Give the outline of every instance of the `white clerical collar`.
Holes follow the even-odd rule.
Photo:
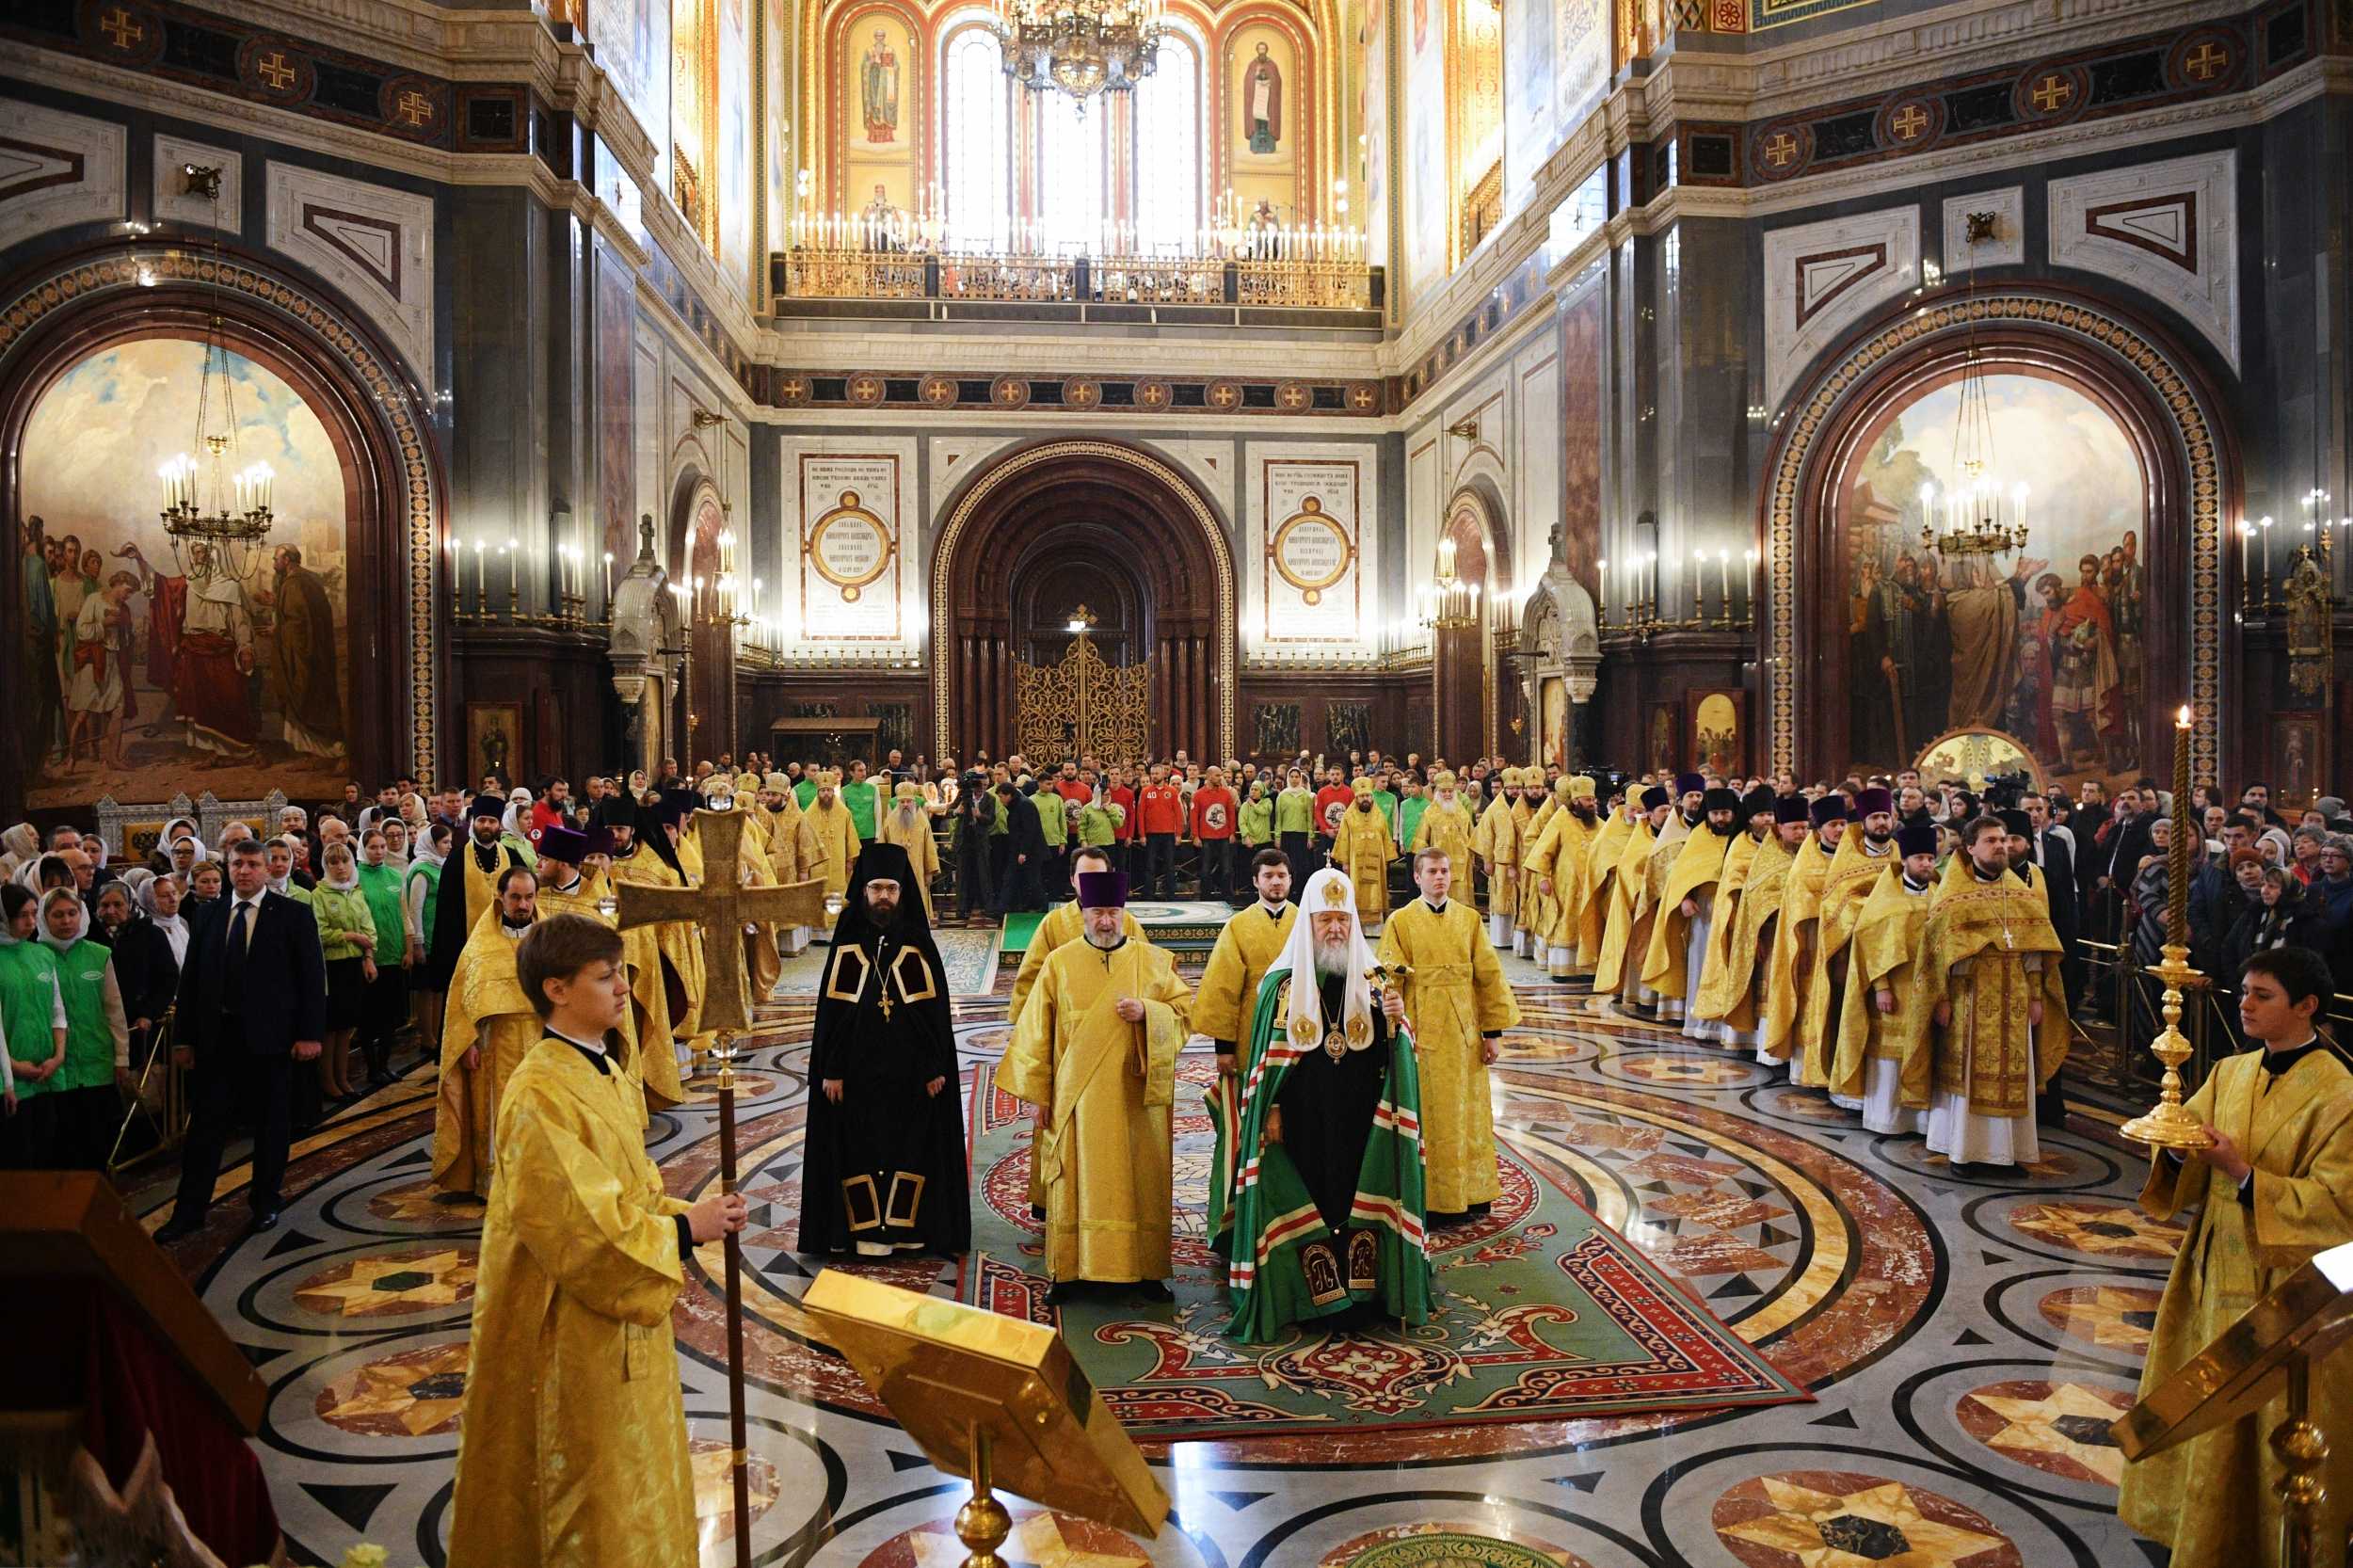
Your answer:
[[[1270,919],[1279,920],[1290,906],[1287,900],[1270,901],[1261,900],[1259,906]]]
[[[550,1024],[544,1026],[548,1035],[564,1041],[584,1051],[601,1056],[606,1054],[606,1048],[601,1039],[591,1041],[572,1036]]]
[[[577,872],[569,883],[561,885],[551,883],[547,890],[559,894],[568,895],[575,892],[581,888],[584,878]]]
[[[1446,901],[1433,902],[1425,897],[1422,901],[1433,913],[1438,915],[1445,915],[1451,900]]]
[[[533,927],[528,923],[520,927],[510,926],[502,916],[496,923],[502,935],[512,943],[518,943]]]
[[[1866,835],[1863,847],[1865,853],[1875,857],[1883,857],[1892,852],[1895,846],[1892,838],[1885,843],[1877,848],[1873,847]]]
[[[1907,873],[1899,873],[1904,889],[1914,894],[1924,894],[1930,890],[1933,883],[1928,881],[1916,882]]]

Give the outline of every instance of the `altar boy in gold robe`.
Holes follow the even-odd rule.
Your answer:
[[[502,1172],[485,1221],[472,1311],[447,1559],[450,1568],[579,1567],[627,1563],[635,1568],[692,1568],[699,1560],[693,1479],[671,1323],[689,1252],[744,1226],[746,1199],[713,1189],[696,1203],[671,1196],[643,1145],[634,1087],[610,1058],[630,995],[618,933],[579,916],[560,915],[532,928],[516,950],[517,979],[541,1033],[513,1075],[499,1123]]]
[[[1137,1286],[1147,1300],[1170,1300],[1174,1066],[1186,1035],[1192,1000],[1168,953],[1124,934],[1128,879],[1117,872],[1094,872],[1076,878],[1085,933],[1047,958],[995,1076],[998,1086],[1046,1112],[1033,1147],[1033,1162],[1045,1189],[1046,1266],[1053,1303],[1068,1300],[1080,1281]]]
[[[1450,897],[1453,867],[1442,851],[1425,850],[1416,856],[1413,874],[1419,895],[1392,915],[1381,936],[1377,958],[1384,967],[1404,967],[1400,987],[1416,1048],[1420,1084],[1427,1218],[1433,1226],[1460,1224],[1488,1209],[1500,1192],[1487,1068],[1497,1059],[1499,1035],[1517,1022],[1520,1010],[1475,909]]]
[[[2161,1220],[2198,1207],[2162,1297],[2139,1385],[2144,1398],[2313,1255],[2353,1240],[2353,1074],[2314,1031],[2334,986],[2328,962],[2309,948],[2284,947],[2257,952],[2241,974],[2239,1018],[2254,1049],[2222,1059],[2185,1107],[2214,1142],[2204,1150],[2157,1155],[2139,1198],[2144,1209]],[[2120,1517],[2138,1532],[2172,1545],[2172,1568],[2283,1568],[2279,1550],[2281,1460],[2269,1440],[2287,1413],[2283,1394],[2257,1412],[2125,1468],[2119,1499]],[[2340,1351],[2312,1367],[2307,1417],[2341,1449],[2353,1410],[2353,1359]],[[2344,1568],[2353,1501],[2341,1458],[2322,1468],[2329,1491],[2314,1512],[2313,1568]]]

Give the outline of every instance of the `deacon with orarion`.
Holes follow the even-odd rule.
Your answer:
[[[1135,1286],[1147,1300],[1170,1300],[1174,1081],[1176,1059],[1186,1036],[1191,997],[1166,952],[1125,935],[1128,877],[1115,872],[1087,872],[1077,877],[1078,901],[1084,912],[1082,939],[1064,945],[1046,960],[997,1073],[998,1086],[1044,1111],[1032,1155],[1045,1192],[1045,1262],[1053,1303],[1070,1300],[1080,1282]]]
[[[516,865],[500,872],[491,904],[482,910],[453,970],[440,1044],[440,1086],[432,1146],[431,1180],[441,1191],[487,1196],[498,1163],[497,1135],[506,1083],[539,1036],[538,1020],[518,979],[517,949],[536,920],[536,880],[532,872]]]
[[[1211,1246],[1228,1261],[1229,1336],[1249,1344],[1273,1343],[1299,1324],[1351,1329],[1380,1316],[1412,1326],[1428,1320],[1431,1296],[1416,1049],[1398,990],[1374,984],[1376,959],[1358,924],[1348,878],[1329,868],[1310,878],[1289,939],[1256,1000],[1248,1038],[1250,1066],[1239,1125],[1230,1223],[1213,1226]],[[1472,935],[1482,948],[1488,945],[1473,916]]]
[[[969,1247],[969,1211],[960,1085],[947,986],[907,854],[894,843],[867,844],[854,867],[819,992],[809,1069],[814,1090],[808,1100],[798,1250],[808,1255],[854,1251],[864,1258],[923,1251],[950,1256]]]

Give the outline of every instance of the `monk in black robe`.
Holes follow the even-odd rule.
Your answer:
[[[852,871],[820,991],[811,1052],[799,1250],[811,1255],[853,1251],[865,1258],[922,1251],[952,1256],[969,1249],[970,1228],[961,1086],[945,978],[908,857],[899,845],[876,841],[862,848]]]

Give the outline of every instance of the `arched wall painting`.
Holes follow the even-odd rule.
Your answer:
[[[24,429],[21,466],[21,514],[43,520],[47,547],[38,571],[26,561],[27,583],[50,598],[49,625],[33,627],[40,663],[19,713],[38,730],[25,796],[31,808],[69,806],[103,796],[147,802],[205,788],[224,799],[257,798],[276,788],[297,799],[339,795],[345,775],[350,669],[346,571],[347,491],[344,467],[328,431],[302,397],[268,368],[230,353],[239,465],[265,461],[274,471],[274,531],[237,578],[185,546],[177,554],[161,526],[159,468],[190,447],[204,347],[192,340],[154,338],[123,343],[88,357],[45,389]]]
[[[1954,440],[1961,390],[1951,380],[1897,408],[1862,441],[1836,491],[1849,661],[1849,760],[1857,771],[1887,771],[1911,762],[1950,730],[1996,730],[2011,736],[2055,783],[2137,776],[2142,769],[2147,480],[2134,444],[2110,412],[2072,382],[2022,371],[1989,376],[1987,389],[1996,461],[2003,485],[2026,484],[2028,540],[2023,552],[1946,559],[1921,545],[1924,483],[1944,490],[1959,479]]]
[[[897,12],[877,8],[858,12],[842,29],[840,64],[845,207],[887,220],[890,209],[915,210],[923,204],[917,182],[919,74],[914,36]]]

